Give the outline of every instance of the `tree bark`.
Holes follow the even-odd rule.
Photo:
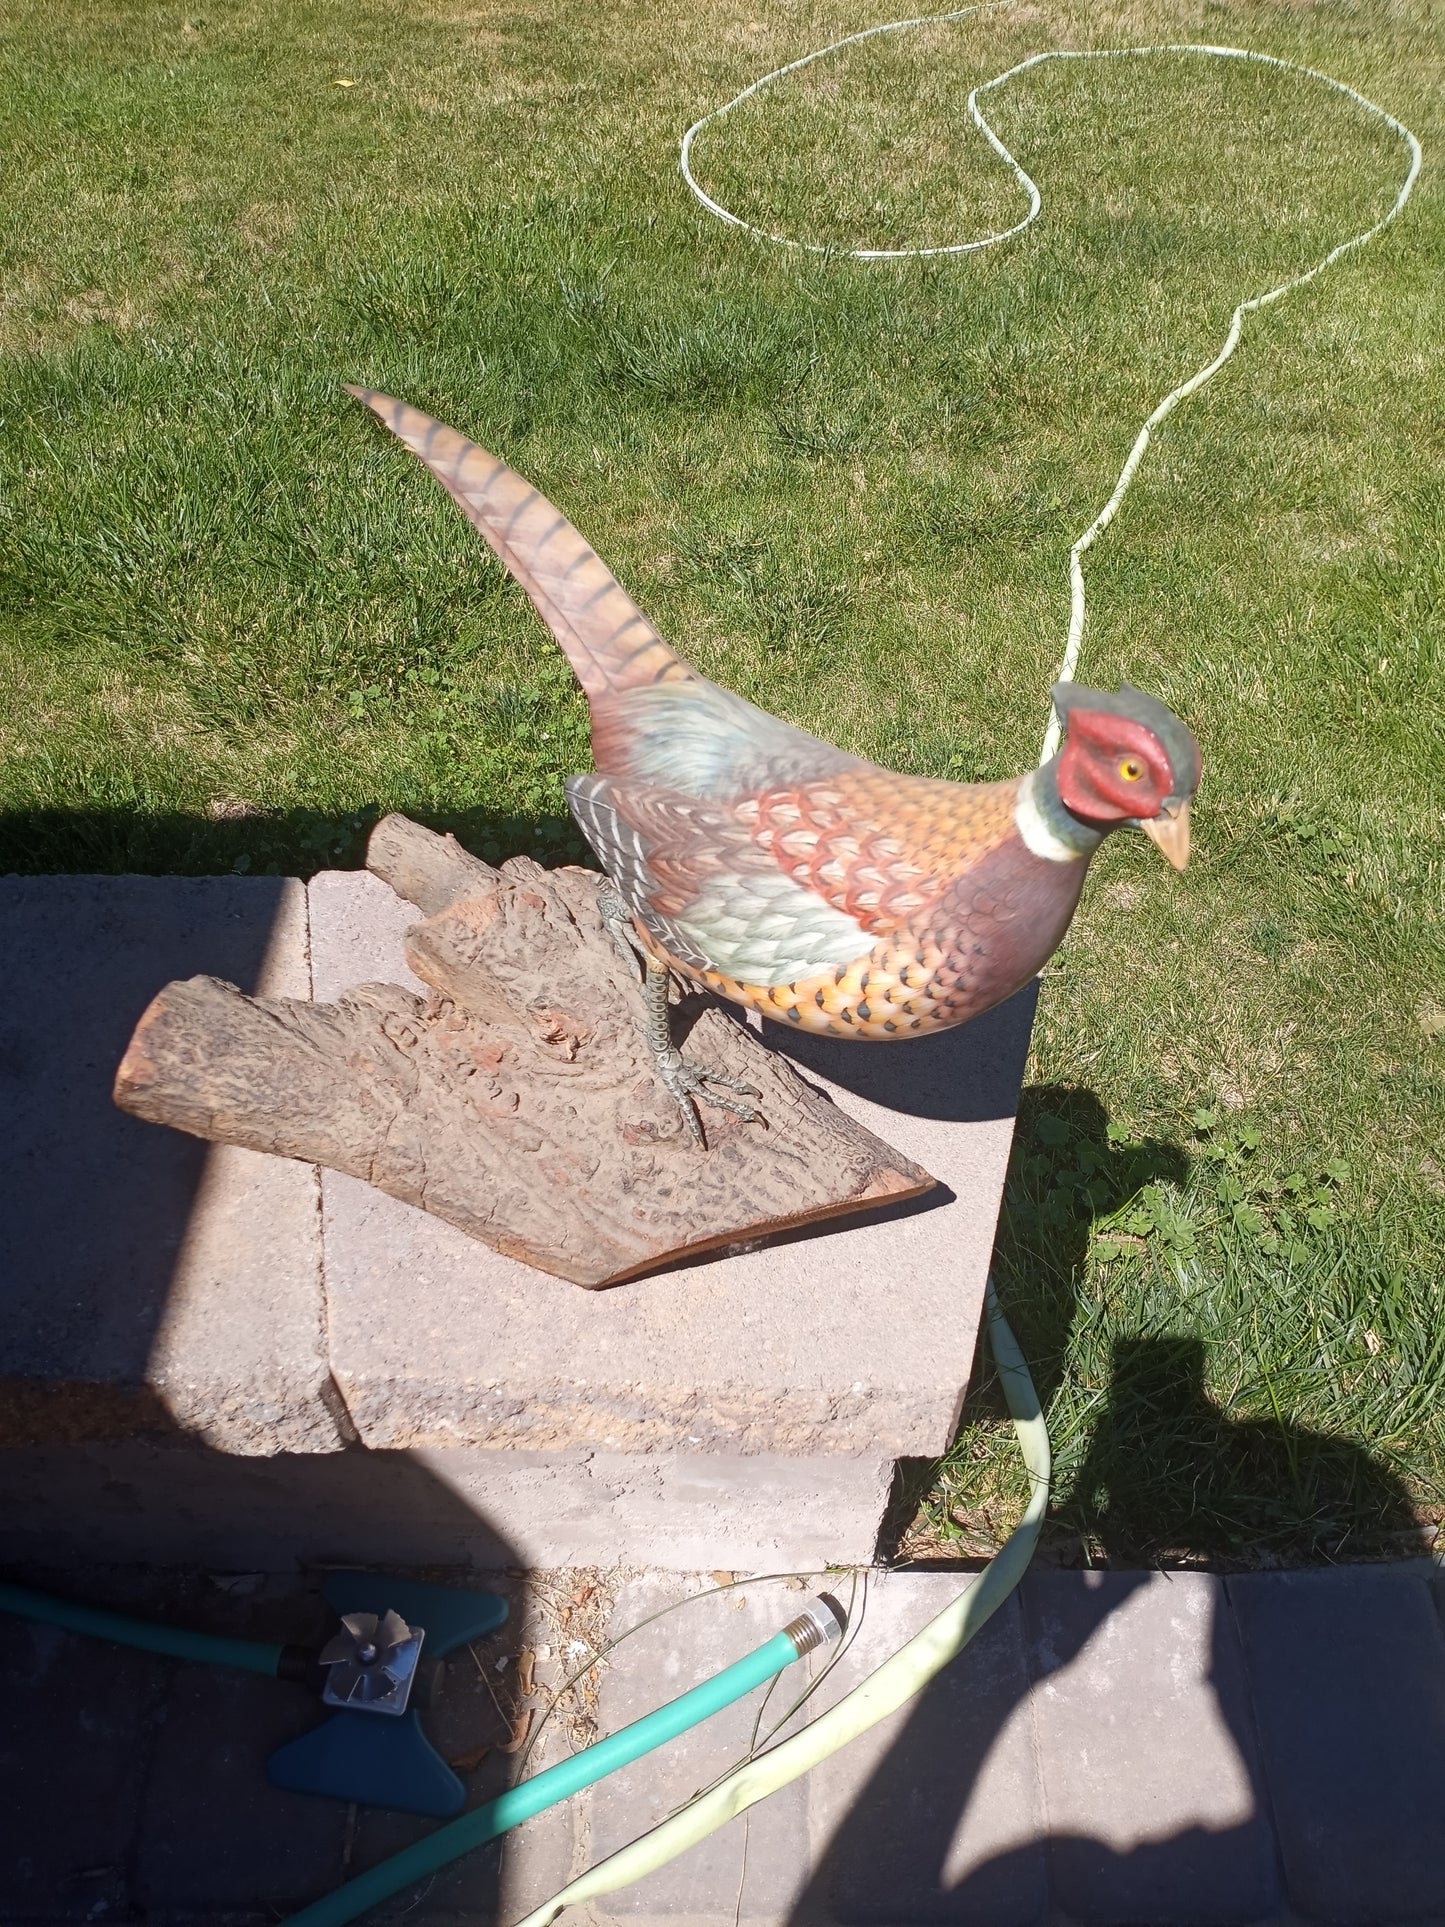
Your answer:
[[[116,1077],[115,1102],[132,1114],[204,1137],[302,1159],[357,1176],[529,1264],[594,1289],[715,1248],[925,1192],[936,1180],[848,1118],[712,1000],[689,995],[674,1012],[674,1032],[691,1055],[758,1088],[762,1124],[705,1108],[706,1151],[697,1149],[644,1046],[641,972],[628,969],[610,941],[595,907],[599,876],[575,867],[549,871],[522,857],[494,870],[455,843],[394,815],[375,828],[367,866],[426,915],[407,935],[407,959],[429,994],[383,984],[358,985],[333,1005],[251,998],[218,979],[199,977],[165,986],[143,1015]]]

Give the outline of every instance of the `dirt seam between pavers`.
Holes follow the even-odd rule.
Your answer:
[[[334,1368],[332,1348],[333,1319],[328,1277],[328,1253],[320,1166],[310,1164],[312,1195],[316,1221],[324,1374],[318,1393],[336,1429],[339,1448],[343,1450],[362,1445],[361,1434]],[[315,1002],[315,988],[312,953],[311,880],[303,884],[304,914],[304,956],[308,997]]]

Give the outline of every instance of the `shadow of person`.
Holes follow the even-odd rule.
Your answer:
[[[1416,1519],[1406,1488],[1359,1443],[1270,1419],[1234,1420],[1209,1398],[1205,1388],[1205,1349],[1201,1340],[1185,1337],[1122,1337],[1113,1348],[1108,1402],[1059,1516],[1102,1550],[1110,1565],[1194,1562],[1260,1564],[1262,1554],[1273,1560],[1337,1558],[1356,1542],[1362,1552],[1409,1531]]]
[[[895,1722],[863,1786],[841,1814],[791,1919],[792,1927],[839,1923],[979,1922],[995,1927],[1035,1920],[1049,1911],[1118,1923],[1252,1918],[1278,1904],[1279,1878],[1241,1652],[1230,1616],[1209,1598],[1203,1679],[1187,1680],[1202,1648],[1182,1635],[1177,1655],[1187,1697],[1205,1692],[1231,1796],[1197,1811],[1160,1804],[1149,1828],[1123,1813],[1112,1839],[1048,1828],[1016,1790],[1033,1757],[1013,1718],[1027,1694],[1048,1690],[1143,1588],[1177,1582],[1117,1566],[1142,1560],[1201,1561],[1337,1549],[1363,1517],[1381,1531],[1401,1530],[1413,1517],[1405,1489],[1359,1445],[1277,1421],[1233,1420],[1206,1395],[1203,1344],[1194,1338],[1131,1338],[1114,1348],[1108,1402],[1062,1511],[1109,1554],[1108,1572],[1035,1571],[968,1648]],[[1089,1716],[1096,1740],[1079,1739],[1080,1759],[1055,1758],[1040,1748],[1044,1768],[1077,1789],[1082,1758],[1098,1755],[1088,1773],[1103,1771],[1110,1748],[1129,1747],[1132,1721],[1143,1747],[1159,1707],[1135,1700],[1132,1671],[1113,1672],[1109,1706]],[[1009,1814],[989,1813],[980,1799],[1006,1802]]]
[[[1028,1772],[1029,1742],[1017,1735],[1003,1745],[1007,1816],[970,1812],[982,1781],[985,1801],[999,1791],[1000,1779],[989,1764],[1026,1696],[1030,1667],[1024,1615],[1016,1595],[984,1626],[961,1656],[875,1734],[853,1744],[875,1761],[862,1787],[843,1813],[818,1815],[818,1795],[810,1790],[811,1820],[832,1821],[828,1842],[789,1918],[789,1927],[913,1927],[914,1923],[968,1922],[983,1927],[1022,1927],[1047,1915],[1047,1860],[1041,1837],[1019,1842],[1019,1774]],[[1108,1602],[1091,1596],[1063,1629],[1049,1658],[1060,1669],[1076,1658],[1106,1616],[1149,1579],[1143,1573],[1126,1575]],[[1000,1852],[979,1851],[979,1830],[990,1847],[1012,1842]],[[1032,1819],[1036,1804],[1025,1797],[1024,1808]]]
[[[1121,1135],[1097,1095],[1085,1087],[1041,1084],[1024,1091],[1021,1101],[995,1250],[994,1280],[1046,1408],[1061,1375],[1085,1273],[1094,1221],[1122,1210],[1153,1182],[1184,1183],[1191,1161],[1182,1147],[1170,1139]]]

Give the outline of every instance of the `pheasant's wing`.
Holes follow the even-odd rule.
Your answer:
[[[722,802],[872,767],[863,761],[770,714],[695,673],[686,681],[665,681],[608,694],[592,702],[592,736],[597,771],[634,783]]]
[[[573,776],[565,786],[573,815],[633,914],[678,962],[762,988],[792,983],[828,969],[841,969],[872,949],[874,939],[860,922],[787,874],[772,855],[757,844],[748,825],[726,805],[674,791],[616,782],[604,776]]]

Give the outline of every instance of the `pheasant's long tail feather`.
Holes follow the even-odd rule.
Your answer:
[[[454,430],[408,404],[367,388],[349,387],[348,392],[366,405],[435,475],[529,597],[568,658],[589,699],[662,681],[695,680],[695,673],[667,645],[576,529],[520,474]]]

